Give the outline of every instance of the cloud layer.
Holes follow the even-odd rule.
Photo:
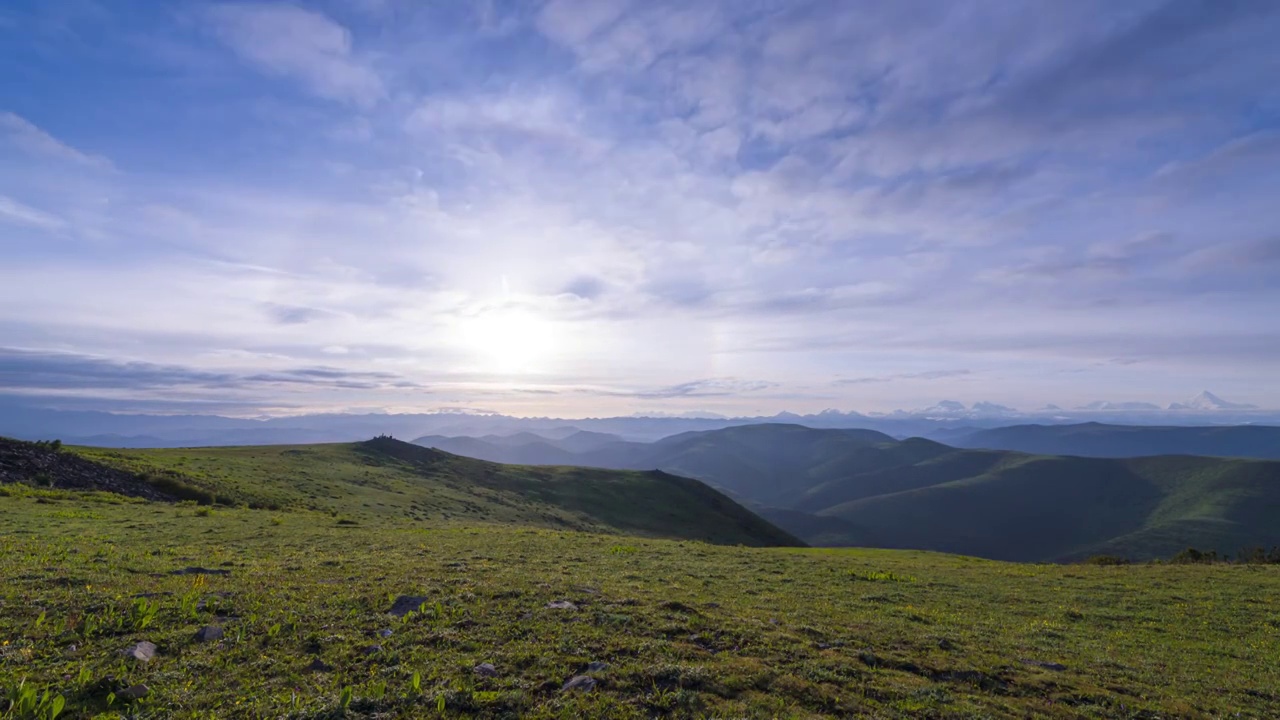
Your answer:
[[[13,350],[0,357],[7,391],[174,399],[222,391],[263,412],[282,407],[411,409],[472,404],[520,414],[614,414],[644,407],[734,413],[922,406],[944,397],[1027,407],[1108,399],[1161,402],[1209,387],[1232,399],[1280,407],[1273,366],[1280,350],[1280,248],[1273,201],[1280,188],[1280,62],[1280,5],[1214,0],[1043,2],[661,2],[307,3],[234,2],[160,8],[19,1],[0,14],[0,98],[0,335]]]

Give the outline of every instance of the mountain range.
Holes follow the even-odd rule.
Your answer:
[[[659,470],[702,480],[726,492],[777,525],[813,545],[915,548],[1018,561],[1057,561],[1108,553],[1135,558],[1166,557],[1190,545],[1232,552],[1244,546],[1280,542],[1280,529],[1273,520],[1280,511],[1280,462],[1177,456],[1118,459],[1039,455],[999,450],[961,449],[923,438],[900,440],[873,430],[818,429],[786,424],[759,424],[675,435],[649,444],[593,437],[578,452],[527,437],[516,443],[501,444],[473,438],[422,437],[415,443],[500,462]]]
[[[1134,425],[1280,424],[1280,413],[1225,401],[1207,391],[1183,403],[1174,403],[1164,410],[1152,404],[1100,401],[1082,409],[1065,410],[1051,405],[1028,413],[986,401],[966,405],[950,399],[920,410],[900,410],[889,413],[863,413],[830,409],[812,414],[780,413],[770,416],[728,418],[708,413],[685,413],[678,416],[642,416],[570,419],[539,417],[515,417],[492,413],[449,411],[422,413],[314,414],[254,419],[201,415],[159,415],[49,409],[0,397],[0,435],[29,440],[56,439],[75,444],[110,447],[181,447],[188,446],[349,442],[380,434],[409,438],[426,435],[459,436],[509,435],[529,431],[547,438],[582,431],[616,435],[631,441],[651,441],[684,432],[713,430],[737,425],[786,422],[818,428],[870,428],[899,438],[935,435],[960,428],[980,429],[1030,423],[1065,424],[1092,421]]]

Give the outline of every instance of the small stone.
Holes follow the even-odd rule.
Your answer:
[[[586,668],[587,672],[601,672],[605,670],[610,666],[607,663],[599,661],[592,661]]]
[[[412,612],[418,611],[423,604],[427,602],[429,598],[425,596],[417,596],[404,595],[397,597],[388,613],[393,616],[398,617],[403,617]]]
[[[141,699],[147,696],[151,690],[144,684],[137,684],[129,687],[116,693],[117,698],[129,701]]]
[[[213,642],[224,638],[224,630],[219,626],[211,625],[201,628],[195,635],[196,642]]]
[[[154,657],[157,649],[155,644],[147,641],[142,641],[126,649],[123,654],[138,661],[145,663],[150,662]]]
[[[484,677],[495,677],[499,674],[496,668],[492,663],[483,663],[474,667],[473,670],[477,675]]]
[[[381,644],[376,644],[365,647],[361,651],[366,655],[371,655],[376,654],[382,652],[383,648]]]
[[[377,635],[385,639],[390,637],[393,635],[393,631],[388,628],[386,629],[382,629],[378,631]]]
[[[1021,660],[1024,664],[1056,672],[1061,672],[1067,670],[1066,666],[1058,663],[1035,660],[1025,660]]]
[[[555,601],[549,602],[544,606],[548,609],[558,609],[573,610],[577,609],[577,605],[570,601],[566,600],[559,600]]]
[[[310,672],[329,672],[333,670],[332,666],[324,663],[321,659],[317,658],[305,668]]]
[[[585,675],[575,676],[565,683],[561,690],[562,692],[577,691],[588,692],[595,688],[596,682],[595,678]]]

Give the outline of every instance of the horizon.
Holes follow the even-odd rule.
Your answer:
[[[839,408],[868,414],[927,408],[942,400],[1075,412],[1091,402],[1179,404],[1206,388],[1231,403],[1280,410],[1280,235],[1272,211],[1280,177],[1280,4],[1172,0],[922,4],[793,0],[771,4],[506,1],[427,5],[401,0],[141,4],[13,2],[0,15],[0,389],[0,405],[237,417],[467,408],[517,417],[578,418],[704,412],[747,418]]]

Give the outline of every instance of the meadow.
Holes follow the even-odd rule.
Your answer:
[[[376,717],[603,718],[1275,718],[1280,714],[1280,567],[1152,564],[1117,566],[1012,564],[918,551],[757,548],[456,518],[419,519],[302,509],[284,511],[146,502],[112,495],[0,485],[0,711],[8,718],[68,718]],[[149,663],[121,654],[143,640],[156,645]],[[388,613],[403,595],[413,610],[401,618]]]

